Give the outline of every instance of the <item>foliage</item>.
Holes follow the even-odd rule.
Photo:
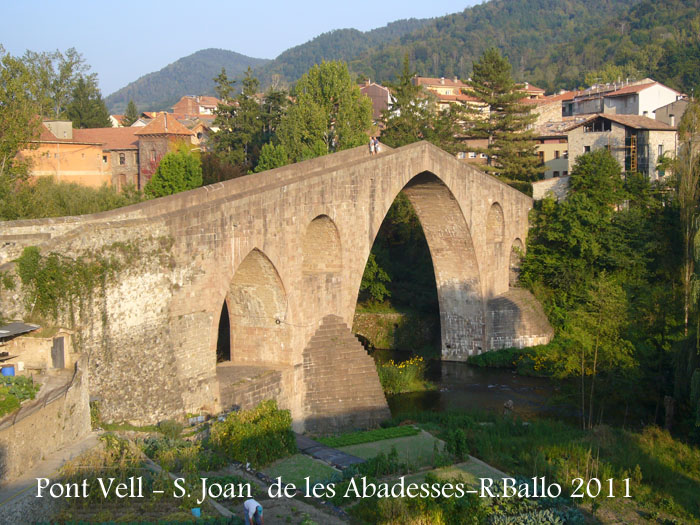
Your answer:
[[[51,217],[74,216],[101,212],[137,203],[142,200],[142,195],[132,186],[124,188],[121,192],[112,187],[104,186],[97,188],[88,187],[74,183],[60,182],[51,177],[41,177],[36,180],[14,184],[7,194],[2,195],[0,189],[0,220],[15,220]]]
[[[289,163],[289,156],[283,144],[277,145],[270,143],[265,143],[262,147],[258,163],[254,170],[256,173],[284,166]]]
[[[281,458],[294,454],[297,450],[294,435],[291,430],[291,416],[289,410],[278,410],[275,400],[269,400],[261,403],[253,409],[231,413],[224,421],[214,423],[211,428],[210,440],[213,447],[228,458],[243,462],[248,462],[257,467],[261,467]]]
[[[466,127],[467,137],[477,139],[487,139],[487,146],[477,151],[485,154],[487,158],[486,171],[504,179],[531,182],[538,179],[542,170],[537,156],[534,135],[528,128],[536,119],[529,106],[520,102],[523,97],[522,86],[515,83],[511,75],[511,64],[494,48],[489,48],[473,66],[472,76],[467,82],[468,88],[465,93],[477,100],[476,104],[468,106],[468,112],[471,116]],[[483,116],[486,109],[487,115]]]
[[[425,390],[432,386],[425,379],[425,374],[426,364],[422,357],[413,357],[408,360],[396,364],[393,360],[383,363],[377,363],[377,372],[384,391],[389,394],[397,394],[401,393]]]
[[[15,182],[26,177],[29,163],[25,159],[18,157],[18,153],[31,147],[31,141],[38,136],[41,121],[35,117],[40,108],[26,88],[31,82],[31,72],[23,61],[8,54],[0,45],[0,206],[7,199],[13,188]]]
[[[410,425],[394,427],[347,433],[332,437],[324,437],[318,438],[318,441],[327,446],[335,448],[378,441],[388,439],[411,436],[420,433],[419,429]]]
[[[277,133],[278,140],[285,148],[291,161],[295,162],[333,152],[364,145],[367,141],[367,132],[372,124],[372,112],[371,101],[360,93],[358,86],[353,82],[345,63],[330,61],[311,67],[308,72],[301,77],[294,90],[295,101],[282,118]]]
[[[114,277],[119,270],[135,261],[141,254],[136,244],[115,243],[101,250],[85,255],[79,256],[74,259],[57,253],[42,255],[37,247],[31,246],[24,249],[22,254],[16,261],[18,273],[22,282],[27,310],[43,318],[57,320],[67,311],[71,318],[72,324],[76,308],[83,304],[86,299],[91,297],[96,287],[101,286]]]
[[[183,425],[175,420],[165,420],[158,423],[158,430],[167,438],[173,440],[178,439],[182,433],[183,429]]]
[[[201,186],[203,181],[201,162],[198,155],[188,150],[188,147],[183,144],[176,151],[167,153],[161,160],[156,171],[144,188],[145,195],[150,198],[156,198],[170,195],[196,188]]]
[[[34,399],[35,395],[39,391],[40,385],[36,385],[31,378],[22,376],[10,377],[0,376],[0,417],[12,412],[20,406],[21,402],[30,399]]]
[[[71,100],[66,108],[66,115],[68,119],[72,121],[74,128],[99,128],[112,127],[109,113],[103,101],[101,93],[97,84],[96,78],[92,77],[80,77],[76,81],[71,94]]]
[[[263,140],[263,128],[262,111],[256,97],[259,86],[258,80],[253,75],[249,67],[242,82],[243,89],[235,98],[231,98],[233,91],[233,82],[228,79],[225,70],[216,78],[217,86],[217,91],[223,99],[216,109],[215,126],[219,128],[210,138],[215,153],[222,162],[234,165],[240,165],[242,170],[247,171],[253,168],[257,162]]]
[[[622,479],[630,478],[630,493],[637,508],[664,508],[675,517],[692,521],[700,518],[700,502],[694,496],[700,486],[700,449],[684,443],[657,427],[647,427],[641,433],[601,426],[587,431],[559,421],[547,420],[534,420],[524,424],[519,420],[492,414],[459,411],[445,412],[426,411],[411,413],[405,413],[389,422],[394,425],[404,420],[438,424],[444,434],[453,429],[463,429],[471,453],[491,465],[512,475],[526,477],[545,476],[547,481],[561,484],[566,496],[574,489],[571,482],[575,477],[605,479],[614,478],[614,492],[616,496],[623,493]],[[596,498],[604,508],[614,499]],[[591,499],[583,498],[588,505]]]
[[[129,127],[138,120],[140,113],[134,101],[130,99],[127,105],[122,121],[122,125],[125,127]]]
[[[182,472],[192,474],[202,472],[218,470],[227,464],[227,460],[219,454],[204,446],[202,442],[193,442],[166,436],[162,438],[150,438],[144,441],[142,446],[144,453],[168,472]]]
[[[375,302],[382,302],[384,298],[391,295],[385,284],[391,281],[388,274],[377,264],[375,254],[370,252],[366,266],[364,270],[360,286],[360,297]]]

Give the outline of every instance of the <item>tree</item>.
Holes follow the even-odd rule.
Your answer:
[[[243,86],[242,92],[231,102],[228,97],[232,95],[232,83],[228,81],[224,70],[217,78],[217,91],[224,100],[217,108],[217,116],[214,124],[220,128],[212,137],[214,150],[221,160],[233,164],[240,164],[246,171],[250,169],[256,164],[262,142],[263,121],[261,117],[261,108],[256,96],[259,85],[258,79],[252,76],[252,71],[249,67],[242,82]]]
[[[133,100],[130,99],[127,105],[124,116],[122,120],[122,124],[125,128],[130,126],[139,119],[139,112],[136,105]]]
[[[187,145],[183,143],[175,151],[167,153],[161,160],[153,176],[145,186],[144,191],[147,197],[154,198],[166,196],[196,188],[202,186],[202,169],[199,157],[188,149]]]
[[[273,145],[272,143],[268,143],[263,145],[257,166],[254,170],[256,173],[284,166],[289,163],[289,158],[286,150],[283,145]]]
[[[72,99],[66,109],[66,115],[73,123],[73,128],[99,128],[112,127],[110,116],[98,87],[94,76],[78,78],[72,91]]]
[[[48,53],[44,52],[39,53],[28,50],[23,57],[32,77],[31,87],[33,96],[39,107],[41,116],[51,118],[60,118],[64,116],[67,107],[70,102],[72,93],[79,78],[85,77],[89,67],[85,62],[83,56],[73,48],[69,48],[65,53],[58,51]]]
[[[358,87],[352,80],[345,62],[324,62],[314,66],[298,81],[294,91],[296,99],[280,122],[277,135],[280,142],[286,149],[292,162],[354,147],[364,145],[368,140],[367,132],[372,126],[372,109],[370,100],[362,95]]]
[[[371,302],[382,302],[384,298],[391,295],[385,284],[390,282],[390,276],[377,264],[374,253],[370,253],[362,278],[360,288],[360,293],[368,298]]]
[[[454,151],[459,143],[458,137],[462,134],[460,123],[461,117],[461,109],[456,105],[452,105],[448,111],[439,111],[434,95],[423,90],[420,86],[414,85],[412,79],[414,75],[410,68],[407,54],[404,59],[402,72],[397,83],[393,85],[393,99],[388,109],[383,112],[382,117],[385,128],[382,132],[382,141],[392,147],[397,147],[421,140],[426,140],[447,151]]]
[[[5,199],[4,195],[15,181],[26,177],[28,168],[28,162],[17,155],[21,152],[31,147],[31,142],[38,135],[41,122],[37,117],[38,105],[31,95],[32,76],[23,61],[8,54],[0,45],[0,199]]]
[[[522,87],[514,82],[511,73],[511,64],[494,48],[489,48],[473,66],[473,72],[466,94],[477,99],[479,106],[470,108],[471,118],[466,130],[468,138],[488,139],[488,147],[477,150],[487,156],[486,170],[504,179],[531,182],[538,179],[542,170],[536,151],[533,133],[527,127],[535,121],[535,115],[531,114],[529,106],[521,103],[523,96]],[[486,115],[481,110],[485,108],[489,109]]]
[[[265,142],[269,142],[274,137],[281,122],[282,118],[286,111],[289,102],[287,92],[283,90],[276,90],[271,87],[265,94],[262,105],[261,117],[263,124],[263,133]]]
[[[682,279],[684,299],[684,320],[685,332],[687,336],[690,307],[691,281],[694,267],[693,258],[693,240],[696,230],[695,221],[698,209],[698,201],[700,197],[700,103],[693,101],[687,108],[680,122],[678,131],[680,143],[678,155],[674,164],[674,171],[676,178],[676,188],[678,201],[680,209],[680,218],[682,233],[683,248],[682,267]]]

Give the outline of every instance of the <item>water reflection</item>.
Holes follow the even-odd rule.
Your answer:
[[[552,417],[575,421],[577,416],[572,409],[560,402],[555,386],[545,378],[519,376],[510,370],[502,369],[486,369],[473,367],[461,362],[431,361],[428,371],[428,378],[439,387],[434,391],[418,392],[386,396],[392,415],[418,410],[433,410],[442,411],[454,409],[475,410],[485,410],[503,413],[505,403],[512,401],[512,413],[524,419],[530,419],[538,417]],[[375,356],[380,360],[388,359],[386,353]],[[398,356],[391,355],[395,360]]]

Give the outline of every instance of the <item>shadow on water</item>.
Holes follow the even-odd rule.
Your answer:
[[[502,369],[489,369],[474,367],[462,362],[453,362],[433,360],[428,363],[427,378],[437,386],[436,390],[389,395],[387,399],[392,415],[415,411],[484,410],[503,413],[505,404],[512,400],[512,413],[524,419],[531,419],[543,417],[562,419],[573,423],[577,422],[577,409],[558,401],[559,394],[555,385],[547,378],[522,376],[510,370]],[[384,361],[391,359],[402,361],[409,357],[408,353],[380,350],[374,352],[375,360]]]

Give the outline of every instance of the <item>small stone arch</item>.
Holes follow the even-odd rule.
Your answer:
[[[504,243],[505,227],[504,214],[502,208],[499,203],[496,202],[491,205],[487,216],[486,227],[486,233],[487,243],[491,244]]]
[[[304,273],[317,273],[338,272],[342,270],[342,255],[340,237],[337,227],[331,218],[326,215],[319,215],[310,222],[306,230],[303,241],[303,259],[302,268]]]
[[[521,269],[522,258],[524,255],[524,246],[520,238],[516,238],[513,242],[511,246],[509,264],[509,288],[518,287],[519,285],[519,277]]]
[[[281,279],[275,267],[268,257],[258,249],[253,249],[239,265],[229,286],[226,299],[226,303],[230,318],[231,345],[230,349],[231,361],[274,361],[281,360],[284,343],[283,335],[285,328],[284,322],[287,315],[287,295]]]

